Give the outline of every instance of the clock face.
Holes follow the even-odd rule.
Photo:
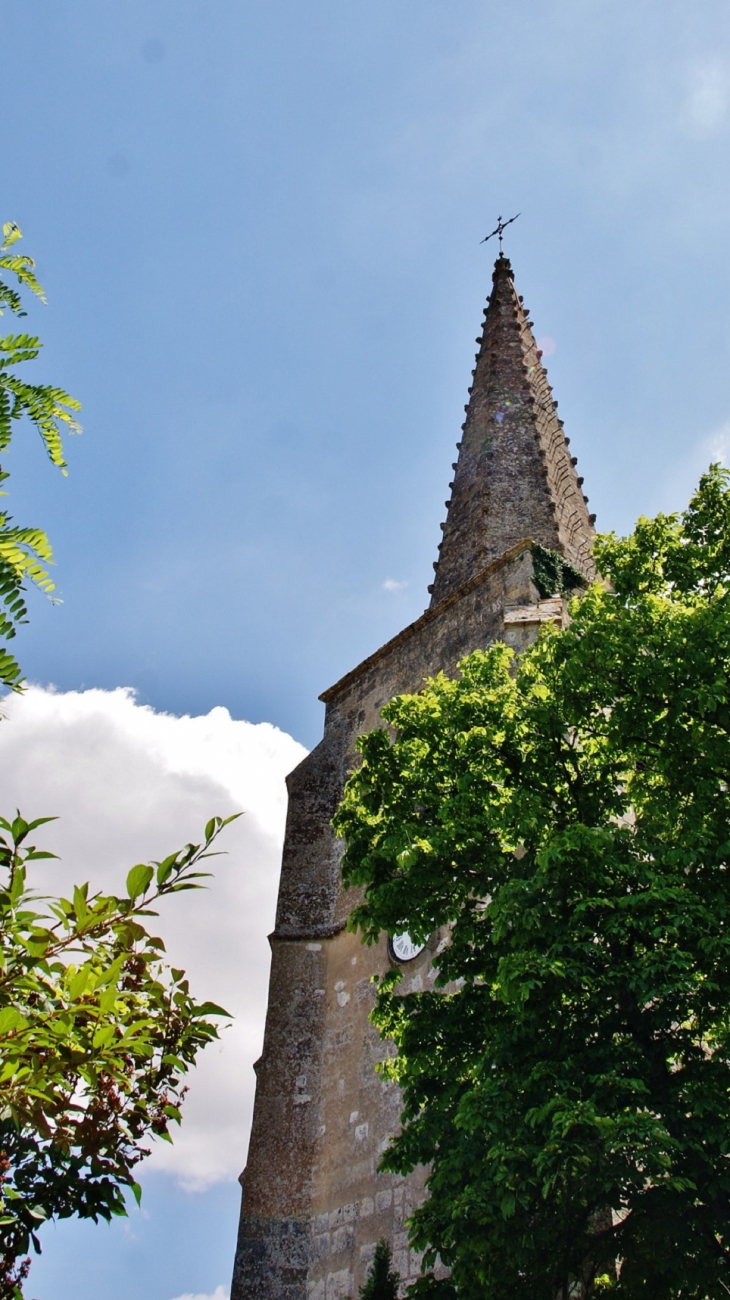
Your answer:
[[[416,944],[407,932],[403,932],[395,935],[389,940],[389,948],[391,957],[399,963],[405,963],[410,961],[417,957],[425,948],[425,943]]]

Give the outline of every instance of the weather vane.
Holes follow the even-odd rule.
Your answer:
[[[496,234],[499,239],[499,249],[500,257],[503,257],[503,233],[507,226],[513,222],[519,217],[520,213],[518,213],[504,223],[500,214],[498,218],[498,225],[493,231],[480,242],[486,242]]]

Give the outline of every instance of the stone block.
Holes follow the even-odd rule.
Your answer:
[[[329,1272],[326,1279],[325,1300],[342,1300],[353,1295],[353,1274],[347,1269]]]
[[[350,1224],[346,1224],[336,1229],[332,1235],[332,1254],[338,1254],[350,1250],[354,1243],[355,1235],[354,1226]]]
[[[332,1237],[329,1231],[315,1235],[313,1238],[313,1254],[315,1259],[320,1259],[328,1255],[332,1247]]]

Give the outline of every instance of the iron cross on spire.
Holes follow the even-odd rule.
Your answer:
[[[504,223],[500,214],[498,218],[498,225],[493,231],[480,242],[486,242],[496,234],[499,239],[499,246],[500,258],[503,254],[503,233],[507,226],[513,222],[519,217],[520,213],[518,213]]]

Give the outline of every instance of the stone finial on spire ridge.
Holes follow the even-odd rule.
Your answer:
[[[526,537],[550,549],[559,551],[590,580],[595,574],[591,551],[595,532],[575,466],[527,314],[515,289],[510,261],[500,253],[495,263],[492,289],[487,306],[466,414],[445,525],[433,582],[431,608],[453,594],[471,577]]]

